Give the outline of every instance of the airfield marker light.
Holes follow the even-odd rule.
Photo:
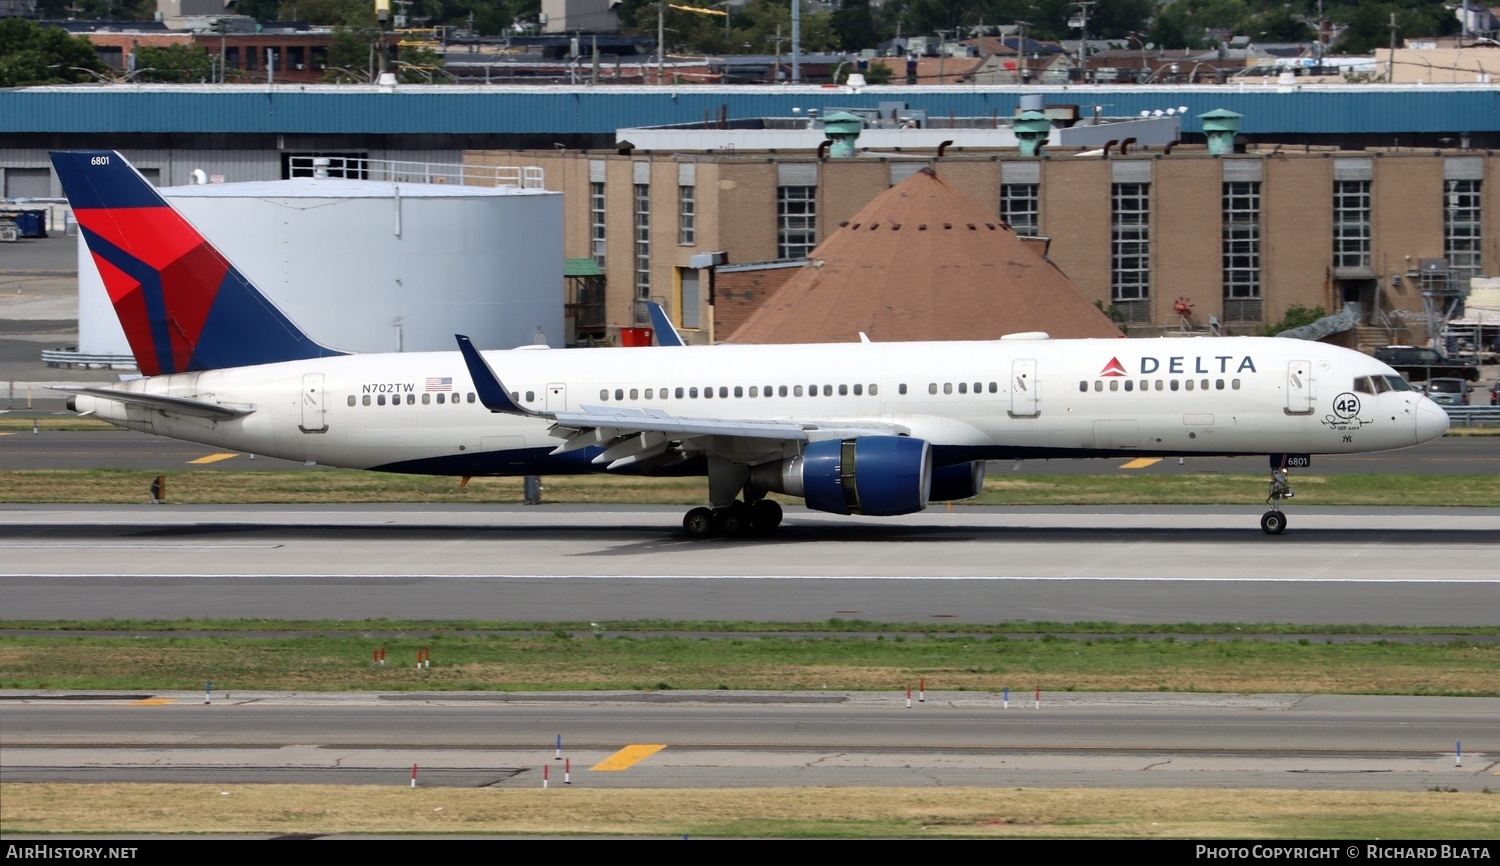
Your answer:
[[[1034,708],[1039,710],[1040,706],[1040,690],[1039,685],[1035,691],[1035,698],[1034,696],[1035,703]]]
[[[1007,685],[1003,690],[1003,709],[1008,709],[1009,703],[1009,689]]]
[[[418,766],[414,763],[412,767],[410,783],[410,787],[414,789],[417,787],[417,782]]]
[[[204,704],[207,705],[211,703],[211,680],[205,682],[205,693]]]
[[[907,708],[912,708],[911,694],[911,690],[908,684],[905,689],[906,695],[905,703]]]
[[[925,702],[925,678],[919,678],[919,694],[918,703]]]
[[[549,786],[549,781],[548,772],[551,766],[544,764],[543,771],[543,789],[547,789]]]
[[[1455,761],[1455,767],[1462,767],[1462,757],[1461,742],[1456,742]]]
[[[555,756],[554,760],[562,760],[561,749],[561,745],[562,739],[560,734],[556,735]]]
[[[571,784],[570,777],[570,758],[565,760],[564,779],[564,784]]]

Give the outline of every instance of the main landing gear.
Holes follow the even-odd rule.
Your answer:
[[[721,535],[727,537],[738,537],[751,533],[764,534],[775,530],[782,522],[783,512],[779,503],[764,498],[747,502],[736,500],[726,507],[720,508],[697,507],[689,511],[683,519],[684,529],[691,538],[700,539]]]
[[[1285,530],[1287,523],[1286,516],[1280,509],[1280,500],[1292,498],[1296,492],[1289,486],[1287,469],[1283,466],[1272,467],[1270,489],[1266,504],[1271,508],[1261,517],[1261,528],[1267,535],[1279,535]]]

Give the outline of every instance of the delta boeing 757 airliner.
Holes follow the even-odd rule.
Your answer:
[[[688,511],[683,526],[692,538],[775,530],[783,515],[771,492],[803,498],[810,509],[837,514],[900,515],[979,493],[987,459],[1205,455],[1270,455],[1271,487],[1261,528],[1274,536],[1286,527],[1287,467],[1308,465],[1311,455],[1387,451],[1430,441],[1447,431],[1447,414],[1386,365],[1358,352],[1313,342],[1273,338],[1053,340],[1034,332],[987,342],[849,343],[479,351],[462,335],[455,353],[346,354],[312,341],[167,203],[126,160],[113,151],[54,152],[54,164],[143,375],[115,386],[73,388],[75,409],[124,427],[221,448],[340,467],[447,476],[536,475],[593,472],[707,476],[709,505]]]

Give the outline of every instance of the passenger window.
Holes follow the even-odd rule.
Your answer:
[[[758,386],[750,386],[749,391],[749,397],[754,398],[759,396],[758,390]]]
[[[1119,384],[1120,384],[1118,379],[1112,379],[1109,384],[1109,390],[1116,393],[1119,389]]]
[[[430,405],[431,395],[427,393],[422,394],[422,403],[425,405]]]
[[[967,383],[961,382],[958,386],[958,392],[961,394],[968,394],[968,387]]]
[[[436,394],[436,403],[440,405],[445,404],[445,394],[440,392]]]
[[[1124,387],[1125,391],[1129,392],[1133,391],[1133,382],[1128,379],[1124,381]]]
[[[907,395],[907,387],[906,383],[898,383],[898,395]],[[872,394],[874,393],[872,390]]]
[[[355,395],[348,395],[347,402],[348,406],[353,407],[356,405],[357,400]]]
[[[848,386],[845,384],[840,384],[838,387],[838,394],[841,396],[848,396]]]
[[[1230,381],[1232,390],[1239,390],[1241,387],[1241,380],[1237,378]]]
[[[943,383],[943,393],[946,395],[951,395],[953,392],[953,387],[952,383]]]
[[[639,400],[639,390],[635,388],[629,389],[629,398],[633,401]],[[528,400],[530,399],[530,395],[528,391]]]
[[[998,389],[997,382],[991,381],[988,389],[991,394],[997,393]]]
[[[976,381],[973,385],[973,394],[980,394],[982,391],[982,383]]]
[[[788,388],[784,385],[778,387],[778,397],[786,397],[788,393]]]
[[[617,401],[622,401],[624,398],[624,390],[618,388],[614,390],[614,399]]]
[[[601,389],[600,394],[600,401],[608,401],[609,397],[609,393],[608,389]]]
[[[681,387],[677,387],[674,392],[675,398],[678,399],[682,399],[684,396],[684,389]]]
[[[861,396],[862,394],[863,386],[860,384],[855,384],[853,387],[853,392],[855,396]]]
[[[650,388],[646,388],[644,392],[644,396],[646,400],[652,400],[653,398],[654,390]]]
[[[703,397],[706,399],[712,399],[714,396],[714,389],[711,385],[703,388]]]
[[[1104,386],[1102,380],[1095,380],[1093,384],[1095,392],[1102,392]]]
[[[1178,391],[1180,386],[1179,380],[1170,380],[1170,390],[1174,392]]]
[[[870,396],[874,396],[878,395],[878,385],[873,383],[869,386],[869,392]],[[903,394],[905,386],[901,385]]]
[[[1225,390],[1225,381],[1222,379],[1216,379],[1215,382],[1215,390]]]
[[[471,404],[476,403],[476,396],[475,392],[467,392],[467,402]]]
[[[799,385],[793,386],[793,395],[796,397],[803,397],[803,386]]]
[[[362,405],[367,406],[371,405],[371,397],[367,394],[362,396]]]
[[[406,395],[407,399],[407,405],[415,405],[416,399],[416,395],[413,393],[409,393]]]
[[[929,383],[929,395],[936,395],[938,392],[938,387],[936,383]]]
[[[1205,378],[1205,379],[1200,380],[1200,389],[1205,391],[1209,390],[1210,386],[1209,380]]]
[[[699,389],[696,387],[689,387],[689,397],[695,399],[699,397]]]
[[[1185,380],[1185,389],[1188,391],[1194,391],[1194,380]]]
[[[1080,380],[1080,392],[1086,393],[1088,389],[1088,384],[1086,380]]]
[[[1155,391],[1162,391],[1166,388],[1163,380],[1157,379],[1159,380],[1155,380]]]

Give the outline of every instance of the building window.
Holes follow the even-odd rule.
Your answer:
[[[1002,217],[1018,236],[1039,236],[1039,184],[1033,183],[1002,184],[1000,205]]]
[[[1444,215],[1444,257],[1448,261],[1450,285],[1467,286],[1469,280],[1480,275],[1482,259],[1481,240],[1481,181],[1476,179],[1445,180]]]
[[[650,300],[651,279],[650,262],[650,188],[648,184],[634,184],[635,277],[636,323],[641,324],[651,321],[645,303]]]
[[[679,186],[679,244],[686,246],[695,245],[696,215],[696,204],[695,187],[690,185]]]
[[[816,186],[778,186],[778,257],[784,259],[806,258],[816,244]]]
[[[1150,322],[1150,183],[1114,183],[1111,187],[1112,213],[1111,264],[1111,300],[1126,322]]]
[[[1368,270],[1371,266],[1371,244],[1372,232],[1371,209],[1371,180],[1334,180],[1333,248],[1334,268],[1340,268]]]
[[[1222,218],[1223,313],[1226,321],[1259,321],[1261,317],[1261,262],[1261,183],[1257,181],[1223,182]]]
[[[591,230],[591,254],[596,265],[603,269],[605,263],[606,241],[605,226],[605,184],[601,182],[592,182],[590,186]]]

